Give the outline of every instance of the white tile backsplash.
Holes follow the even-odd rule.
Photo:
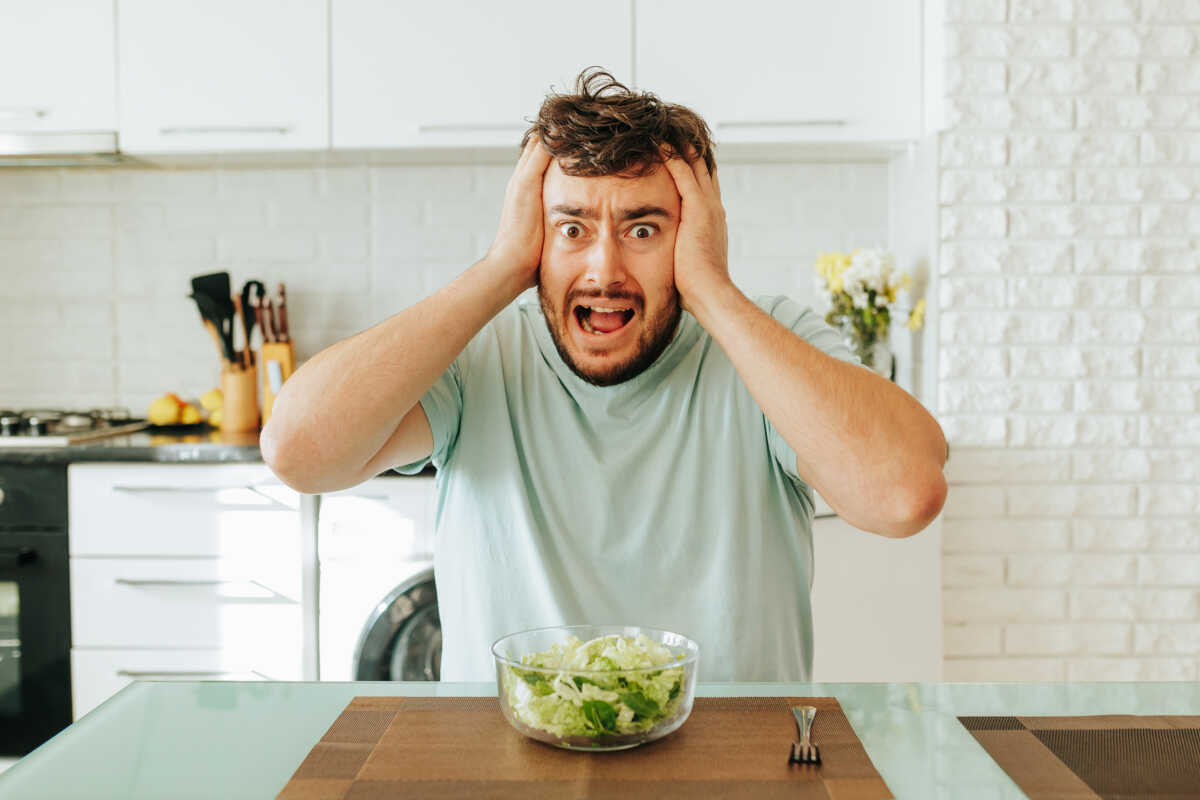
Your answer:
[[[291,324],[301,360],[431,294],[484,254],[495,233],[510,165],[497,163],[375,164],[347,158],[345,164],[262,166],[188,164],[94,168],[0,170],[0,406],[63,405],[86,407],[122,404],[141,414],[152,398],[169,390],[194,398],[218,383],[216,348],[188,297],[192,275],[228,269],[236,286],[251,278],[288,285]],[[813,303],[812,264],[819,251],[887,244],[889,172],[887,163],[754,162],[744,158],[720,167],[730,229],[731,273],[747,293],[787,293],[806,303]]]

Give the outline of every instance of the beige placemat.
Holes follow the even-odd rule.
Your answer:
[[[1091,716],[1002,717],[965,716],[958,719],[1031,800],[1131,800],[1138,797],[1177,800],[1200,798],[1200,716],[1095,715]]]
[[[868,800],[892,797],[835,699],[787,697],[697,698],[690,718],[673,735],[629,750],[599,753],[568,751],[531,740],[515,731],[503,717],[496,698],[355,697],[315,746],[278,796],[278,800],[372,800],[376,798],[585,798],[592,800],[639,798],[718,798]],[[822,765],[788,765],[790,743],[798,737],[791,705],[817,706],[812,737],[821,749]]]

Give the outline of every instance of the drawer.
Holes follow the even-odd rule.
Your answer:
[[[121,559],[71,558],[70,563],[72,642],[74,647],[131,647],[219,649],[242,657],[275,651],[300,653],[302,645],[302,615],[299,601],[300,564],[273,563],[251,566],[214,559]]]
[[[232,655],[220,650],[164,650],[146,649],[126,650],[73,648],[71,652],[73,719],[77,720],[134,680],[173,681],[209,681],[300,680],[301,664],[298,657],[289,662],[278,655],[273,658],[249,658]]]
[[[70,518],[69,529],[71,555],[85,556],[153,555],[158,556],[223,556],[258,553],[262,557],[289,556],[300,552],[299,494],[280,483],[263,465],[150,465],[78,464],[68,469]]]

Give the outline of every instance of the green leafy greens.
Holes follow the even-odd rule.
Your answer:
[[[505,666],[506,677],[501,688],[514,715],[526,725],[562,738],[579,737],[595,738],[639,733],[673,717],[679,708],[685,676],[683,666],[670,666],[685,656],[676,656],[666,647],[641,634],[636,637],[613,634],[584,642],[573,636],[548,650],[523,656],[520,660],[528,669]]]

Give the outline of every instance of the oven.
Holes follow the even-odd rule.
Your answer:
[[[0,463],[0,756],[25,755],[71,723],[70,650],[71,641],[68,560],[66,464]]]

